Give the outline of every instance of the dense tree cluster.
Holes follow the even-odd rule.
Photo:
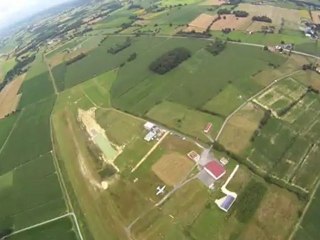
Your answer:
[[[233,14],[237,17],[248,17],[249,13],[245,11],[239,10],[235,10],[237,11],[233,11]]]
[[[127,61],[129,62],[134,60],[135,58],[136,60],[137,54],[138,53],[133,52],[135,53],[132,53],[129,57]]]
[[[85,56],[86,58],[86,54],[84,53],[80,53],[80,54],[73,58],[67,61],[66,60],[66,65],[70,65],[84,58]]]
[[[217,39],[213,42],[209,43],[209,45],[207,45],[206,50],[215,56],[217,55],[224,50],[226,46],[226,42],[221,40],[222,39]]]
[[[239,221],[243,223],[247,223],[251,218],[256,211],[256,210],[259,206],[267,190],[267,187],[262,183],[255,180],[251,180],[238,198],[237,202],[237,206],[236,217]]]
[[[224,8],[220,9],[219,9],[217,13],[220,15],[231,14],[231,10]]]
[[[172,69],[176,67],[181,63],[190,57],[191,55],[190,51],[185,48],[181,47],[172,50],[166,53],[150,64],[149,68],[150,70],[159,74],[164,74]]]
[[[272,23],[272,19],[266,16],[253,16],[252,19],[252,21],[258,21],[263,22]]]
[[[126,41],[120,44],[116,44],[115,46],[109,48],[107,52],[112,54],[116,54],[121,51],[127,48],[131,45],[131,43],[129,39],[126,40]]]

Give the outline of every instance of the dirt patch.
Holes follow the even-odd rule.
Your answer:
[[[312,19],[315,24],[320,24],[320,11],[312,11]]]
[[[295,223],[299,217],[298,213],[301,208],[301,203],[298,199],[294,194],[274,186],[270,188],[250,224],[248,224],[248,227],[244,232],[241,239],[266,239],[271,240],[286,239],[289,235],[293,228]]]
[[[227,0],[208,0],[200,4],[203,5],[209,5],[220,6],[224,4],[228,4],[230,2]]]
[[[6,86],[0,93],[0,119],[4,118],[7,115],[11,113],[16,110],[18,104],[21,96],[21,94],[17,94],[21,86],[26,75],[27,74],[23,74],[18,77],[14,80],[8,84]]]
[[[193,168],[194,164],[191,160],[184,156],[178,153],[171,153],[165,155],[158,160],[152,167],[153,172],[165,183],[170,186],[173,186],[178,183],[184,180],[187,175],[191,170]]]
[[[218,21],[214,22],[210,29],[213,30],[221,30],[227,28],[229,28],[233,30],[245,30],[251,23],[251,21],[249,17],[241,18],[239,18],[232,14],[229,14],[225,15],[221,15],[221,17]]]
[[[217,17],[218,16],[214,16],[206,14],[200,14],[200,15],[188,24],[188,26],[185,31],[188,32],[193,31],[197,32],[201,32],[206,31],[206,30],[212,23]]]

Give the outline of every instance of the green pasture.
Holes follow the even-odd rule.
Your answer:
[[[294,141],[292,145],[285,154],[281,160],[277,163],[275,165],[272,171],[272,173],[283,179],[288,180],[289,180],[294,176],[296,169],[298,169],[299,165],[309,151],[311,146],[311,142],[307,139],[301,136],[298,136]]]
[[[134,39],[131,46],[118,53],[114,55],[106,52],[108,49],[118,43],[123,43],[126,39],[126,37],[110,36],[101,46],[89,52],[87,56],[79,61],[67,66],[63,63],[53,68],[53,73],[59,89],[60,91],[73,86],[80,83],[93,78],[113,69],[118,68],[122,63],[126,63],[129,56],[135,51],[138,55],[138,59],[140,53],[145,51],[145,44],[156,44],[158,39],[155,39],[150,37],[146,37],[139,41],[139,39]],[[133,63],[127,63],[128,65]]]
[[[2,183],[0,189],[0,221],[3,225],[6,221],[10,221],[15,230],[21,229],[58,216],[65,212],[65,204],[53,163],[53,159],[51,153],[48,153],[38,158],[32,160],[22,165],[18,166],[14,169],[6,173],[0,177]]]
[[[71,219],[66,217],[66,218],[61,219],[41,226],[16,234],[8,238],[8,240],[50,240],[54,239],[65,240],[77,240],[79,239],[77,234],[74,229]]]
[[[6,140],[9,135],[10,132],[13,127],[19,116],[19,113],[18,113],[16,114],[15,114],[0,120],[0,146],[2,147]]]
[[[155,106],[145,115],[149,118],[166,126],[170,128],[176,129],[177,131],[182,132],[193,137],[198,138],[205,142],[208,142],[208,139],[203,132],[204,129],[209,122],[212,123],[212,129],[209,134],[210,136],[214,137],[218,132],[220,128],[223,123],[223,119],[217,116],[209,114],[192,109],[186,107],[182,105],[170,102],[163,102]]]
[[[277,164],[292,145],[296,136],[296,134],[287,126],[279,120],[271,118],[254,139],[249,155],[249,159],[259,166],[266,170],[270,170],[275,164]]]
[[[21,97],[18,107],[20,109],[25,107],[31,104],[34,104],[40,101],[50,97],[54,94],[54,91],[52,83],[50,79],[49,72],[46,72],[39,75],[38,75],[31,79],[27,80],[24,81],[21,87],[22,96]]]
[[[31,65],[30,69],[28,71],[26,78],[26,80],[30,80],[36,78],[37,76],[45,74],[48,71],[47,66],[44,59],[43,52],[41,51],[39,51],[34,61]]]
[[[291,78],[287,78],[282,80],[278,83],[274,85],[269,89],[256,98],[256,101],[260,103],[263,106],[265,106],[273,111],[277,114],[282,115],[282,112],[293,104],[305,94],[307,90],[305,86],[295,80]]]
[[[226,117],[242,104],[243,104],[246,99],[243,97],[241,92],[236,88],[232,85],[231,84],[224,88],[219,94],[214,97],[209,101],[201,108],[207,111],[221,115]]]
[[[311,204],[306,213],[301,224],[300,225],[298,230],[293,238],[294,240],[317,239],[320,233],[320,231],[318,223],[320,208],[320,188],[318,188],[315,195],[314,199],[312,200]]]
[[[52,97],[46,100],[36,104],[31,105],[24,109],[21,116],[8,141],[0,155],[1,160],[0,165],[0,174],[10,170],[26,162],[36,158],[50,151],[51,150],[50,127],[49,120],[50,116],[53,106],[55,98]]]
[[[308,155],[301,165],[292,181],[297,185],[309,190],[312,190],[316,183],[319,174],[318,170],[320,165],[319,163],[320,153],[320,149],[318,145],[315,145],[310,151]]]
[[[96,111],[96,120],[100,126],[104,128],[108,137],[109,137],[111,141],[120,146],[125,145],[131,142],[136,140],[138,138],[143,138],[146,133],[143,126],[144,121],[133,117],[124,113],[111,109],[99,109],[99,107]]]
[[[111,90],[112,101],[113,105],[120,109],[128,111],[141,115],[148,111],[151,107],[165,99],[185,105],[198,108],[220,93],[230,83],[242,93],[244,97],[250,96],[262,88],[250,78],[255,72],[270,68],[267,63],[281,64],[286,60],[281,56],[266,52],[258,48],[228,44],[225,50],[217,56],[213,56],[202,48],[208,43],[206,41],[197,39],[169,39],[146,53],[132,63],[127,65],[120,69],[118,77]],[[178,67],[163,75],[153,74],[148,68],[149,63],[155,59],[161,54],[157,53],[163,49],[170,50],[176,46],[182,46],[192,50],[193,56],[178,66]]]

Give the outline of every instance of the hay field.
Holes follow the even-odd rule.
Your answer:
[[[244,151],[250,144],[250,140],[254,132],[257,128],[264,114],[262,110],[258,108],[252,103],[248,103],[234,115],[232,117],[227,124],[219,138],[219,142],[227,149],[235,153],[240,153]]]
[[[320,11],[312,11],[312,19],[315,24],[320,24]]]
[[[0,119],[4,118],[7,115],[11,113],[16,110],[17,107],[21,96],[21,94],[18,94],[19,90],[26,75],[27,74],[23,74],[18,77],[14,80],[7,84],[5,88],[0,92]]]
[[[262,16],[264,15],[272,19],[272,25],[277,26],[275,27],[280,27],[283,20],[284,20],[284,24],[285,28],[296,29],[299,27],[300,22],[303,17],[301,15],[301,11],[299,10],[283,8],[269,5],[254,5],[245,3],[241,3],[235,10],[243,10],[248,12],[250,18],[253,16]],[[263,23],[264,25],[268,25],[269,24]]]
[[[207,14],[203,14],[205,13],[201,14],[188,24],[188,26],[185,31],[189,32],[193,30],[197,32],[201,32],[206,31],[206,30],[210,25],[217,17],[218,16],[214,16]]]
[[[190,172],[194,165],[194,163],[189,159],[185,156],[182,155],[178,153],[171,153],[163,156],[152,166],[152,171],[166,184],[170,186],[173,186],[184,180],[189,172]]]
[[[226,15],[221,15],[221,19],[213,23],[210,29],[213,30],[221,30],[227,28],[229,28],[233,30],[246,30],[251,23],[251,21],[250,17],[242,18],[238,18],[234,15],[232,14],[228,14]]]

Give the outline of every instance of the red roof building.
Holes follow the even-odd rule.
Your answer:
[[[226,172],[226,171],[223,166],[218,162],[214,160],[205,165],[205,171],[209,174],[216,180],[220,179]]]
[[[212,123],[208,122],[210,123],[207,123],[207,124],[204,130],[203,129],[204,133],[209,133],[210,129],[211,131]]]

